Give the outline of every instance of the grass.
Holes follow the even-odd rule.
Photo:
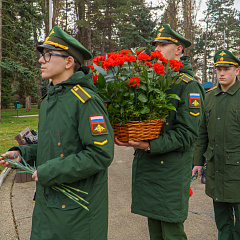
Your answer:
[[[17,135],[24,129],[27,127],[37,130],[38,124],[38,117],[22,117],[20,116],[27,115],[38,115],[39,111],[39,109],[37,109],[37,106],[33,106],[31,111],[30,112],[26,112],[24,108],[21,108],[18,112],[18,116],[20,117],[17,117],[17,111],[13,109],[2,109],[1,112],[0,136],[0,154],[1,154],[5,153],[8,149],[19,144],[18,143],[14,138]],[[0,167],[0,172],[4,169],[1,165]]]

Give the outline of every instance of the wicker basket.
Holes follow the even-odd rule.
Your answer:
[[[130,121],[128,122],[124,125],[117,124],[113,126],[114,134],[116,138],[120,141],[125,142],[132,141],[151,140],[156,138],[159,136],[163,123],[160,119],[155,119],[157,120],[141,121]]]

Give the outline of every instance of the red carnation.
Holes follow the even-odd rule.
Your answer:
[[[190,187],[189,198],[193,195],[193,192],[191,188]]]
[[[119,54],[115,52],[111,52],[107,54],[108,58],[111,58],[115,60],[116,59],[119,57]]]
[[[144,64],[145,66],[149,66],[149,68],[152,68],[152,63],[150,62],[145,62]]]
[[[120,56],[122,56],[128,54],[132,54],[130,50],[126,49],[123,49],[120,54]]]
[[[94,70],[94,66],[92,65],[87,65],[87,67],[88,67],[93,71]]]
[[[166,64],[168,63],[168,59],[163,58],[162,61],[165,65]]]
[[[130,77],[129,82],[130,87],[133,87],[137,85],[138,87],[140,84],[140,78],[138,77],[133,77],[135,78],[131,78]]]
[[[154,58],[158,58],[158,60],[162,61],[164,59],[162,54],[160,53],[162,52],[156,51],[152,52],[151,53],[151,57]]]
[[[153,65],[153,68],[155,72],[160,74],[163,75],[165,74],[165,69],[163,65],[164,64],[161,64],[157,62],[158,63],[154,63]]]
[[[142,53],[138,55],[138,60],[142,61],[151,60],[151,58],[148,54],[144,53]]]
[[[114,66],[115,62],[112,58],[107,58],[102,64],[103,68],[110,69],[108,68]]]
[[[96,73],[94,76],[93,74],[93,82],[96,83],[98,76]]]
[[[115,65],[118,66],[123,65],[125,61],[123,57],[117,57],[119,58],[115,59]]]
[[[123,56],[123,57],[126,62],[129,62],[136,61],[136,57],[132,55],[127,55],[129,54]]]

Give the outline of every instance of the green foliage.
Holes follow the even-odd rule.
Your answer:
[[[119,37],[122,50],[123,49],[125,49],[136,48],[140,46],[144,46],[147,47],[147,52],[150,53],[153,48],[152,43],[156,25],[156,20],[154,21],[152,20],[152,16],[150,10],[144,5],[137,5],[133,10],[131,16],[129,17],[130,21],[129,22],[122,25],[119,29]]]
[[[36,87],[36,79],[39,74],[39,71],[36,67],[36,58],[35,54],[36,50],[36,44],[34,38],[35,34],[40,31],[42,24],[42,20],[41,9],[37,1],[12,0],[8,0],[3,3],[3,30],[3,53],[2,51],[3,59],[0,65],[2,69],[2,78],[10,79],[9,86],[13,87],[22,99],[23,98],[29,95],[34,96]],[[6,98],[9,97],[5,95],[8,91],[3,91],[2,98],[3,104],[6,104]],[[17,89],[16,86],[22,86]]]

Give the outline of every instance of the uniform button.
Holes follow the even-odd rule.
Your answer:
[[[215,172],[218,173],[218,170]]]
[[[66,205],[62,205],[63,210],[65,207],[66,209]]]
[[[218,144],[216,144],[216,147],[218,147]]]
[[[167,125],[169,125],[168,121],[166,124]]]
[[[61,145],[60,141],[58,144],[59,148]]]
[[[216,118],[219,120],[220,120],[220,117]]]
[[[161,161],[161,164],[165,163],[163,162],[165,161]]]
[[[60,153],[60,157],[63,157],[65,155],[61,154]]]
[[[239,161],[237,161],[237,164],[239,164]]]
[[[214,199],[217,201],[218,199],[219,198]]]

